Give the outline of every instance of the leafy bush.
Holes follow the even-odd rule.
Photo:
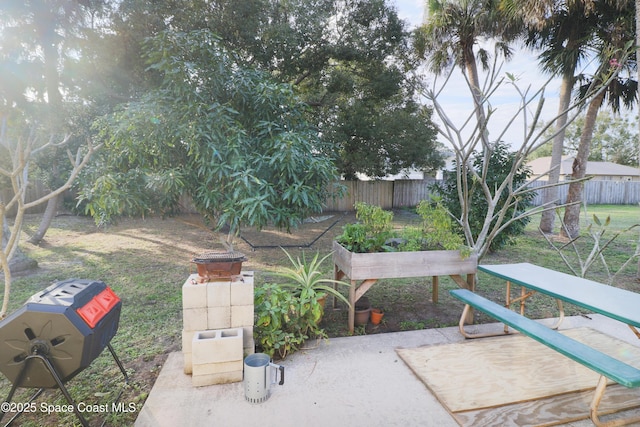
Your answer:
[[[300,299],[287,290],[276,284],[266,284],[256,288],[254,301],[256,321],[254,331],[257,342],[263,352],[272,357],[277,354],[281,358],[285,358],[288,354],[297,350],[309,337],[308,333],[315,333],[315,336],[325,338],[327,334],[321,329],[313,326],[309,327],[308,318],[313,317],[312,311],[308,311],[309,315],[301,316],[301,308]]]
[[[361,222],[353,224],[348,224],[344,226],[342,235],[338,236],[337,241],[351,252],[362,253],[378,252],[392,250],[391,247],[386,246],[385,242],[392,237],[392,227],[393,213],[389,211],[384,211],[381,207],[360,202],[355,204],[356,212],[356,218]]]
[[[425,248],[430,249],[453,250],[465,248],[463,237],[459,234],[455,233],[452,219],[444,206],[441,199],[437,197],[433,197],[431,202],[424,200],[419,203],[416,210],[422,219],[422,232],[425,237]]]
[[[393,212],[383,210],[378,206],[374,206],[361,203],[356,203],[356,216],[361,222],[353,224],[348,224],[343,227],[343,232],[336,240],[349,251],[359,253],[436,250],[460,250],[463,257],[470,255],[470,249],[464,243],[463,237],[455,232],[451,219],[440,199],[435,198],[431,201],[422,201],[415,209],[422,219],[422,227],[406,227],[399,231],[392,229],[391,222],[393,218]]]
[[[317,253],[309,263],[305,257],[295,259],[285,251],[293,266],[276,275],[287,280],[282,284],[268,284],[256,289],[254,302],[256,317],[254,332],[259,344],[264,352],[273,357],[276,353],[280,358],[284,358],[292,352],[297,350],[308,338],[327,338],[326,332],[319,326],[324,310],[324,300],[329,294],[336,297],[349,305],[349,300],[330,285],[335,284],[349,285],[335,280],[322,278],[320,266],[331,254],[320,259]]]
[[[487,165],[486,184],[491,189],[498,188],[507,178],[516,159],[516,154],[509,151],[507,145],[503,143],[497,143]],[[467,177],[471,187],[469,192],[470,197],[467,203],[469,207],[468,220],[472,235],[476,238],[479,234],[484,224],[488,208],[488,203],[479,182],[469,173]],[[462,209],[458,196],[456,172],[445,172],[442,184],[431,187],[433,192],[442,197],[443,206],[455,217],[462,218]],[[489,247],[489,251],[495,251],[513,242],[514,237],[523,234],[530,217],[523,217],[507,226],[494,238]],[[530,208],[535,195],[532,191],[522,196],[511,206],[507,209],[505,217],[509,218],[516,217]],[[521,186],[528,180],[531,173],[530,169],[523,165],[517,171],[510,186],[515,188]],[[480,174],[484,166],[484,157],[476,154],[473,166],[474,170]],[[496,207],[499,211],[506,201],[507,195],[505,191],[499,199]],[[497,219],[493,219],[491,226],[495,225]]]

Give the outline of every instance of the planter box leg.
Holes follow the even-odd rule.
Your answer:
[[[432,302],[434,303],[438,303],[439,295],[438,291],[439,292],[438,288],[439,284],[439,277],[437,276],[432,276]]]
[[[355,315],[356,291],[356,285],[357,281],[351,280],[349,290],[349,300],[350,304],[348,316],[348,321],[349,331],[352,335],[354,331]]]
[[[470,291],[475,291],[475,274],[467,274],[467,289],[472,290]],[[467,314],[467,316],[465,320],[468,324],[473,324],[474,322],[474,311],[473,307],[470,307],[470,309]]]

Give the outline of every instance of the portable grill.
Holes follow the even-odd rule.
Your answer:
[[[0,370],[13,384],[5,402],[10,402],[17,388],[39,388],[29,402],[38,397],[44,389],[59,387],[84,427],[88,425],[67,390],[64,384],[90,365],[107,347],[123,375],[125,384],[129,381],[127,373],[109,342],[117,332],[122,303],[119,298],[104,282],[78,279],[57,282],[31,297],[22,307],[0,322]],[[11,424],[20,411],[7,424]]]
[[[247,259],[243,253],[233,251],[221,252],[212,251],[202,253],[192,259],[192,262],[196,264],[199,277],[199,282],[203,282],[229,279],[240,274],[242,265]]]

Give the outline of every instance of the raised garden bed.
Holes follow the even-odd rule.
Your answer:
[[[354,253],[348,250],[334,240],[333,247],[334,276],[336,280],[350,279],[349,300],[351,306],[349,310],[349,330],[353,333],[354,326],[355,304],[379,279],[419,277],[432,277],[432,301],[437,304],[438,298],[438,276],[449,276],[461,287],[473,290],[477,265],[477,255],[473,253],[466,257],[462,257],[459,250],[441,250],[401,252]]]

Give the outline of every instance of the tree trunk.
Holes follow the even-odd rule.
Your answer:
[[[553,140],[552,151],[548,184],[558,184],[560,175],[560,166],[563,150],[563,143],[565,135],[565,128],[568,114],[567,111],[570,105],[572,91],[575,80],[572,73],[563,76],[560,93],[558,116],[555,125],[555,130],[556,134]],[[551,209],[542,213],[542,215],[539,226],[541,231],[548,234],[553,233],[555,217],[555,210]],[[543,204],[550,206],[556,205],[559,197],[559,189],[556,185],[545,189],[543,193]]]
[[[45,235],[49,228],[53,219],[56,215],[58,210],[59,203],[61,199],[61,195],[57,195],[48,200],[47,205],[38,229],[27,242],[37,245],[43,240]]]
[[[476,117],[478,124],[478,128],[481,133],[481,140],[483,144],[483,149],[490,148],[489,143],[489,138],[487,125],[487,121],[484,109],[483,95],[480,86],[480,81],[477,68],[477,65],[473,51],[473,42],[464,47],[463,52],[467,77],[471,86],[471,90],[474,103]]]
[[[56,26],[58,22],[57,12],[51,5],[51,10],[49,7],[37,8],[34,14],[34,20],[38,29],[39,43],[43,50],[44,56],[44,73],[48,105],[49,132],[53,135],[61,130],[63,103],[62,95],[60,91],[60,78],[58,70],[60,59],[58,50],[60,45],[59,37],[56,31]],[[56,196],[48,200],[45,212],[38,229],[28,242],[36,245],[41,242],[57,212],[60,196]],[[58,182],[60,173],[57,166],[55,149],[51,159],[50,179],[52,183]]]
[[[7,260],[9,271],[5,273],[5,281],[8,273],[15,273],[29,270],[37,266],[37,262],[34,260],[26,256],[18,247],[14,252],[12,258]],[[5,249],[8,243],[11,231],[8,225],[6,218],[2,218],[2,235],[1,248],[4,254],[6,255]]]
[[[576,203],[566,206],[564,216],[564,227],[561,231],[562,236],[570,238],[574,238],[578,236],[580,231],[580,215],[583,186],[583,181],[577,181],[585,177],[586,173],[586,169],[593,133],[598,112],[602,104],[606,92],[603,89],[590,103],[585,118],[584,128],[582,132],[577,152],[572,169],[572,181],[568,188],[567,204]]]

